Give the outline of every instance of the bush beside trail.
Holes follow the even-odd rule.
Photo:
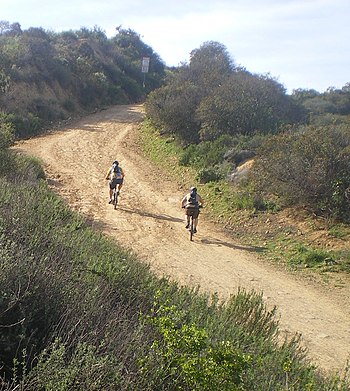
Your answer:
[[[346,190],[350,185],[350,131],[348,126],[342,125],[331,125],[320,127],[304,127],[293,133],[282,133],[269,139],[259,150],[259,156],[254,167],[254,181],[258,188],[265,192],[277,195],[282,206],[305,205],[316,214],[349,223],[350,219],[349,202],[346,197]]]

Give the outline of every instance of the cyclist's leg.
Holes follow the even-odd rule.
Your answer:
[[[190,227],[190,211],[187,209],[185,209],[186,227],[185,225],[186,230],[187,229]]]
[[[113,194],[113,187],[112,189],[110,185],[109,187],[109,202],[113,201],[112,200]]]
[[[113,191],[116,185],[114,181],[110,181],[109,184],[109,203],[111,203],[113,199]]]
[[[119,180],[118,180],[116,189],[119,195],[121,189],[123,185],[123,179]]]
[[[195,216],[193,219],[193,223],[194,233],[197,233],[198,217],[196,219]]]
[[[198,221],[199,213],[199,209],[195,211],[194,212],[193,216],[194,226],[194,230],[196,233],[197,229]]]

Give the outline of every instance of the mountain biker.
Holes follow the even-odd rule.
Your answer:
[[[190,226],[190,217],[193,216],[194,233],[198,232],[197,231],[198,220],[199,212],[199,208],[204,205],[204,201],[202,197],[197,193],[197,191],[196,187],[191,187],[190,192],[186,194],[183,198],[181,202],[181,208],[185,208],[185,212],[186,218],[187,223],[185,228],[188,229]]]
[[[118,196],[122,187],[125,175],[123,170],[119,165],[119,163],[116,159],[108,170],[105,179],[110,181],[109,182],[109,204],[113,203],[112,197],[113,199],[113,190],[116,188]]]

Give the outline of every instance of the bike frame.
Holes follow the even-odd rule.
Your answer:
[[[118,202],[118,194],[117,185],[113,190],[113,203],[114,209],[116,209]]]
[[[194,229],[194,221],[193,216],[190,216],[190,230],[189,228],[190,236],[190,241],[193,241]]]

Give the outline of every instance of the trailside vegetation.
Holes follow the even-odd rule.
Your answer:
[[[346,197],[346,190],[350,184],[350,127],[346,124],[340,125],[331,125],[299,127],[291,132],[284,132],[270,138],[259,148],[259,160],[253,170],[253,178],[255,182],[257,191],[267,192],[277,195],[282,206],[299,205],[309,205],[316,214],[350,223],[350,214],[349,201]]]

